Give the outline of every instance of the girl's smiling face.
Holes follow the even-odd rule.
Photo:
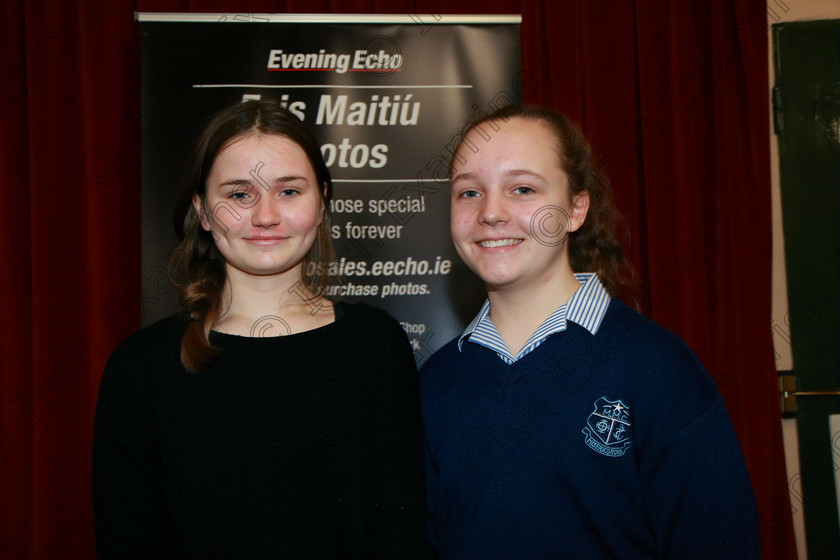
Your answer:
[[[193,203],[205,230],[212,232],[217,249],[225,259],[225,266],[253,275],[293,274],[302,277],[301,263],[315,241],[319,224],[323,219],[325,209],[313,167],[302,148],[286,136],[251,133],[230,142],[217,156],[208,175],[204,199],[194,195]]]
[[[585,192],[570,200],[568,178],[561,166],[556,136],[539,120],[514,117],[499,126],[498,132],[488,132],[489,138],[472,129],[460,146],[453,161],[462,162],[452,171],[451,232],[456,249],[463,260],[488,286],[497,289],[538,289],[551,283],[569,269],[567,235],[581,227],[584,222],[588,205],[588,196]]]

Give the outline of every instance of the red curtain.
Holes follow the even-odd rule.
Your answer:
[[[593,2],[586,0],[505,2],[494,0],[410,0],[398,6],[381,0],[241,1],[7,0],[0,6],[0,162],[10,195],[0,207],[0,261],[6,271],[0,278],[0,558],[90,558],[94,557],[89,476],[92,419],[99,379],[107,356],[119,340],[138,327],[143,302],[140,293],[140,34],[134,11],[253,13],[305,12],[348,13],[521,13],[523,83],[526,101],[556,107],[581,123],[611,178],[631,237],[629,254],[640,275],[642,310],[686,340],[717,380],[743,448],[757,497],[765,559],[795,558],[787,480],[784,468],[770,326],[770,215],[766,8],[762,0]]]

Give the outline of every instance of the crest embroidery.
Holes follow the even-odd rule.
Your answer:
[[[582,433],[586,436],[585,443],[596,452],[609,457],[623,456],[631,444],[631,409],[620,400],[610,401],[604,395],[593,403],[594,410],[587,419],[587,426],[582,429]]]

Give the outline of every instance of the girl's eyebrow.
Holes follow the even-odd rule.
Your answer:
[[[544,176],[534,171],[527,169],[510,169],[504,171],[503,175],[511,177],[532,176],[544,182],[547,182]],[[478,176],[475,173],[469,172],[459,173],[452,177],[451,183],[455,183],[456,181],[464,179],[473,180]]]
[[[301,180],[305,181],[308,179],[304,176],[296,175],[291,175],[287,176],[283,176],[275,179],[275,183],[279,183],[292,182],[297,180]]]
[[[250,180],[246,179],[232,179],[225,181],[218,184],[219,187],[228,186],[233,186],[246,184],[251,185]]]
[[[250,179],[229,179],[218,184],[219,187],[229,186],[244,185],[253,186],[253,185]],[[286,183],[300,180],[305,181],[308,179],[304,176],[296,175],[287,175],[289,176],[284,176],[274,179],[274,183]]]
[[[465,172],[467,173],[459,173],[453,176],[452,180],[451,178],[451,183],[455,183],[456,181],[466,179],[471,179],[469,180],[475,179],[476,175],[475,174],[470,172]]]
[[[505,172],[505,175],[515,177],[526,176],[530,176],[535,177],[540,180],[544,182],[546,181],[545,177],[538,173],[534,171],[526,169],[510,169]]]

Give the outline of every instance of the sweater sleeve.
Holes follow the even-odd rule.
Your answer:
[[[386,391],[382,403],[383,432],[384,437],[373,483],[374,515],[371,529],[376,535],[371,541],[377,548],[375,557],[385,559],[398,558],[402,559],[425,558],[425,493],[423,459],[423,437],[419,398],[419,385],[415,362],[410,346],[402,329],[394,323],[399,332],[394,332],[390,357],[392,361],[387,376],[389,387]]]
[[[650,525],[656,536],[659,559],[703,559],[710,558],[747,560],[760,558],[760,542],[756,507],[749,478],[741,451],[722,400],[718,396],[711,407],[689,424],[672,435],[658,448],[645,457],[640,466],[642,490],[646,500]]]
[[[162,541],[166,517],[161,486],[156,465],[155,429],[151,413],[145,400],[148,391],[144,373],[137,364],[142,361],[138,353],[128,351],[124,342],[112,355],[107,364],[100,386],[95,416],[92,467],[93,504],[98,558],[142,559],[162,557]]]

